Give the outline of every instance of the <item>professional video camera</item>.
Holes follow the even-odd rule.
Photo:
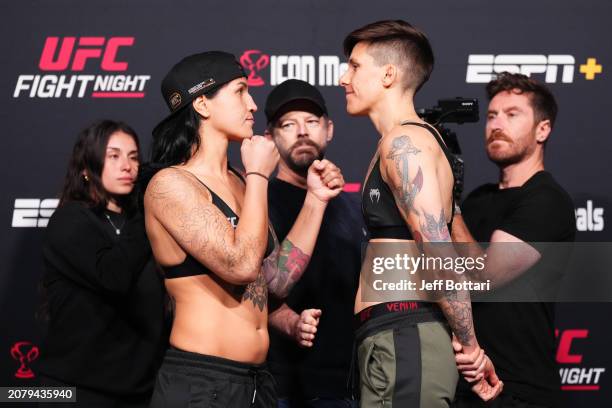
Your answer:
[[[462,152],[455,132],[441,125],[443,123],[455,123],[462,124],[468,122],[479,122],[479,117],[478,100],[457,97],[453,99],[446,99],[438,100],[438,105],[429,109],[417,109],[417,113],[419,117],[433,126],[438,130],[447,147],[453,155],[452,169],[456,182],[455,182],[453,194],[456,202],[460,202],[463,189],[464,162],[460,156]]]

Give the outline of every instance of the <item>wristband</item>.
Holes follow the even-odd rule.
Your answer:
[[[269,178],[263,174],[258,172],[247,172],[245,175],[245,177],[251,175],[255,175],[259,176],[263,178],[267,181],[269,181]]]

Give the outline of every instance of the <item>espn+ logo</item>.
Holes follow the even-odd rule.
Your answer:
[[[14,98],[22,97],[37,98],[70,98],[74,96],[81,98],[88,96],[95,98],[142,98],[147,83],[150,79],[150,75],[135,75],[113,74],[98,75],[82,74],[88,70],[95,70],[105,72],[124,72],[128,70],[129,63],[122,57],[135,43],[135,37],[91,37],[47,37],[44,44],[38,63],[38,69],[45,73],[36,75],[28,74],[19,75],[13,94]],[[59,72],[66,72],[66,75],[58,75]],[[73,72],[80,73],[74,76]]]
[[[472,54],[468,56],[468,63],[466,77],[466,83],[487,83],[495,78],[496,74],[506,71],[513,73],[520,73],[530,77],[533,74],[545,74],[545,83],[556,83],[559,79],[563,83],[572,83],[574,78],[575,58],[571,55],[512,55]]]

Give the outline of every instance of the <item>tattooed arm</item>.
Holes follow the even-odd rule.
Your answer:
[[[424,251],[429,255],[429,251],[438,252],[437,248],[441,246],[446,255],[456,256],[446,222],[446,217],[436,165],[436,158],[442,161],[442,153],[427,131],[419,128],[413,130],[412,138],[404,133],[391,134],[385,137],[381,144],[381,155],[384,159],[381,173],[391,188],[397,205],[413,235],[414,240],[429,248]],[[459,367],[468,382],[473,383],[472,390],[485,401],[496,397],[502,390],[503,384],[494,373],[493,366],[479,346],[475,336],[469,291],[446,291],[438,302],[458,342],[458,346],[463,356],[469,356],[470,361],[480,361],[480,364]],[[446,242],[451,245],[427,245],[430,242]]]
[[[308,170],[307,181],[308,189],[303,206],[291,230],[280,246],[278,252],[265,259],[263,269],[269,290],[280,298],[286,297],[291,289],[300,278],[308,265],[319,231],[328,202],[339,194],[344,184],[344,180],[340,171],[335,165],[327,160],[316,160]]]
[[[263,267],[264,276],[268,284],[268,290],[279,298],[287,297],[291,289],[300,278],[308,265],[312,252],[314,248],[327,203],[316,198],[312,193],[308,192],[301,210],[292,228],[287,236],[271,255],[264,260]]]
[[[381,172],[393,192],[396,203],[415,240],[422,243],[433,242],[452,242],[446,223],[446,215],[436,168],[436,158],[441,156],[440,149],[427,130],[418,128],[413,130],[410,137],[404,133],[391,134],[385,137],[381,144]],[[450,326],[466,352],[479,349],[474,332],[469,292],[447,291],[438,302]],[[439,248],[435,246],[429,246],[430,250]]]
[[[156,174],[149,183],[145,195],[145,211],[157,221],[182,249],[225,281],[234,284],[244,284],[254,281],[259,273],[266,244],[267,230],[267,181],[260,177],[250,177],[247,183],[241,220],[236,229],[232,228],[226,217],[212,202],[210,194],[193,175],[185,171],[172,168],[167,168]],[[156,258],[160,261],[160,256],[156,251],[156,238],[147,224],[147,230]]]

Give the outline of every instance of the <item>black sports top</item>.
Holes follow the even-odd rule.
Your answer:
[[[187,254],[186,258],[181,264],[163,267],[165,278],[170,279],[184,277],[207,274],[212,272],[189,254]],[[234,228],[238,225],[239,219],[238,215],[216,194],[201,181],[197,177],[193,176],[196,179],[211,193],[212,199],[212,203],[223,213]],[[269,228],[268,235],[268,239],[265,257],[268,257],[274,249],[274,239]],[[230,171],[234,172],[244,183],[243,177],[237,172],[233,168],[229,167]]]
[[[391,189],[383,179],[380,172],[380,158],[379,156],[364,185],[362,193],[362,211],[365,223],[368,230],[370,239],[379,238],[386,238],[412,240],[412,235],[397,206]],[[429,125],[416,122],[402,122],[401,125],[412,125],[419,126],[428,130],[434,137],[440,146],[450,164],[452,171],[454,168],[454,157],[443,142],[437,132]],[[452,223],[454,215],[454,194],[453,196],[451,220],[447,225],[449,232],[452,230]],[[454,174],[453,172],[453,184],[455,183]]]

